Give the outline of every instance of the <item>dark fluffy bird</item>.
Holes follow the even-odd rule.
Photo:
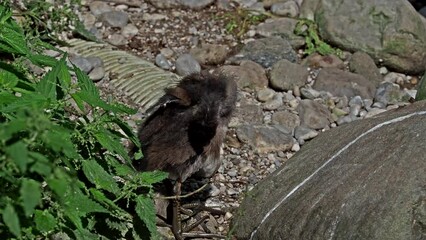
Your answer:
[[[168,172],[170,179],[182,182],[195,173],[203,177],[209,177],[214,174],[220,165],[220,152],[222,143],[226,133],[228,124],[236,103],[237,87],[233,80],[223,76],[206,73],[188,75],[177,86],[166,90],[166,94],[151,108],[149,116],[139,129],[138,134],[141,144],[141,150],[144,155],[143,159],[135,161],[136,168],[143,171],[160,170]]]

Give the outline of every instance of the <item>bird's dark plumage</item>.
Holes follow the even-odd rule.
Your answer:
[[[138,135],[144,158],[134,162],[137,168],[144,171],[161,170],[169,173],[169,179],[178,179],[182,182],[195,173],[205,177],[211,176],[220,166],[220,150],[233,111],[235,107],[237,86],[234,81],[223,76],[219,76],[206,73],[193,74],[186,77],[175,87],[166,90],[166,94],[151,108],[151,112],[138,131]]]

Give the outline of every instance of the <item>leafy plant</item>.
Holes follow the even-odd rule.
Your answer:
[[[305,37],[306,47],[304,51],[305,54],[309,55],[313,53],[317,52],[322,55],[326,55],[333,54],[341,57],[343,53],[340,49],[336,49],[332,47],[328,44],[321,40],[318,34],[318,29],[317,25],[313,21],[306,19],[302,19],[297,22],[294,32],[297,35]]]
[[[12,18],[12,10],[0,4],[0,53],[13,57],[0,60],[0,183],[2,187],[0,191],[0,239],[37,239],[49,237],[62,239],[69,237],[73,239],[157,239],[158,235],[155,225],[155,211],[152,195],[152,184],[164,179],[167,174],[160,172],[138,172],[133,168],[125,147],[119,142],[123,139],[130,139],[134,144],[138,144],[137,139],[123,118],[135,111],[121,104],[104,101],[95,85],[81,70],[74,66],[68,66],[66,53],[58,60],[35,52],[23,30]],[[37,81],[30,81],[24,73],[13,65],[14,58],[27,60],[42,67],[48,66],[52,69],[41,77],[31,76]]]
[[[229,12],[216,16],[221,19],[224,19],[226,23],[225,28],[226,32],[234,34],[237,38],[241,38],[249,29],[250,25],[255,25],[266,20],[270,16],[265,13],[256,12],[256,14],[252,11],[240,8],[236,8],[234,12]]]

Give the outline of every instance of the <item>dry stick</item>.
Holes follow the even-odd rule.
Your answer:
[[[210,182],[205,184],[204,185],[196,190],[185,195],[174,196],[160,197],[154,197],[157,199],[162,199],[166,200],[175,199],[180,199],[189,197],[195,194],[201,192],[204,188],[208,187],[207,186]]]
[[[183,232],[188,232],[190,231],[199,225],[204,221],[210,217],[207,215],[206,215],[202,217],[192,224],[191,224],[184,229]]]

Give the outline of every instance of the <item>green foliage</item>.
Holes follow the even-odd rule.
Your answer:
[[[80,239],[125,239],[138,237],[142,239],[157,238],[155,223],[155,211],[152,195],[152,184],[163,180],[168,175],[160,172],[138,172],[130,165],[131,160],[124,146],[120,143],[122,139],[130,139],[137,145],[137,140],[128,124],[121,119],[135,111],[121,104],[104,101],[95,85],[79,68],[67,66],[65,54],[58,60],[33,52],[34,47],[21,28],[12,18],[11,10],[0,4],[0,55],[6,53],[14,58],[9,60],[0,59],[0,185],[0,239],[44,239],[50,237]],[[42,67],[49,65],[52,69],[42,76],[31,76],[14,66],[14,59],[24,59]],[[147,235],[140,235],[140,229],[146,229]],[[36,80],[30,82],[27,77]]]
[[[308,55],[317,52],[322,55],[326,55],[333,54],[341,57],[343,53],[340,49],[334,49],[328,44],[321,40],[318,34],[318,28],[314,21],[303,19],[298,21],[294,30],[295,34],[301,36],[305,37],[306,47],[304,53]]]
[[[265,13],[255,12],[240,8],[236,8],[234,12],[228,12],[217,16],[217,18],[224,20],[226,24],[225,27],[226,32],[234,34],[237,38],[241,38],[249,29],[250,25],[255,25],[266,20],[270,16]]]
[[[418,90],[415,98],[417,102],[418,101],[425,100],[426,98],[426,74],[425,72],[422,78],[421,77],[420,83],[417,90]]]

